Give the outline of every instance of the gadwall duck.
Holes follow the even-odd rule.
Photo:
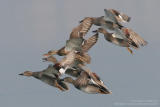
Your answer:
[[[86,17],[91,19],[89,20],[92,20],[92,24],[97,25],[95,26],[99,26],[108,30],[110,30],[114,31],[115,29],[119,29],[123,28],[123,25],[119,22],[129,22],[131,18],[132,17],[130,17],[125,14],[113,9],[104,9],[105,15],[106,16],[96,17]],[[84,20],[80,21],[80,22],[84,22],[82,21]],[[85,21],[85,18],[84,19]]]
[[[26,71],[22,73],[18,74],[21,75],[30,77],[31,76],[44,82],[51,86],[53,86],[61,90],[61,91],[65,91],[69,89],[67,85],[62,81],[60,79],[58,75],[58,73],[54,68],[52,65],[49,65],[47,68],[47,69],[37,72]]]
[[[117,24],[121,26],[123,26],[119,23],[122,22],[129,22],[131,18],[132,17],[130,17],[123,13],[120,13],[119,11],[112,9],[104,9],[105,15],[104,19],[107,21],[109,21]]]
[[[88,39],[84,41],[83,45],[82,46],[82,50],[83,51],[79,52],[73,50],[65,56],[62,60],[58,62],[56,58],[52,56],[50,56],[42,59],[45,61],[49,61],[53,63],[55,67],[55,69],[56,67],[58,71],[59,70],[63,67],[64,68],[66,68],[67,72],[65,73],[72,75],[71,71],[76,72],[76,69],[80,68],[79,67],[79,63],[80,64],[84,66],[86,62],[87,63],[90,63],[91,58],[90,57],[87,53],[90,48],[94,46],[98,39],[98,33],[95,34]],[[65,67],[69,65],[71,67]],[[75,73],[72,74],[75,75]],[[71,68],[70,70],[69,68]],[[64,70],[63,68],[63,72]],[[67,68],[68,69],[69,69],[68,71]]]
[[[80,53],[77,53],[77,52],[73,50],[74,51],[69,52],[65,57],[61,59],[58,63],[54,64],[54,68],[58,71],[59,71],[60,74],[65,74],[65,71],[68,69],[75,67],[76,63],[75,65],[76,61],[77,60],[78,60],[83,63],[88,62],[85,60],[89,60],[87,59],[86,59],[82,56],[78,54]]]
[[[86,72],[89,76],[90,77],[90,81],[95,85],[96,85],[100,87],[106,88],[106,87],[103,82],[96,73],[91,72],[89,69],[85,68],[84,67],[83,60],[79,60],[81,59],[79,57],[76,61],[74,57],[73,59],[73,55],[75,57],[73,54],[74,53],[70,53],[70,55],[67,55],[65,59],[64,57],[64,61],[61,61],[64,63],[59,63],[58,66],[59,69],[60,67],[59,71],[61,74],[66,73],[64,74],[68,74],[75,77],[79,78],[79,76],[80,76],[82,72]],[[72,57],[72,58],[68,58],[71,57]]]
[[[83,42],[83,44],[81,48],[82,51],[80,52],[73,50],[68,53],[67,56],[65,56],[62,60],[58,62],[56,58],[52,56],[50,56],[42,59],[45,61],[49,61],[54,62],[52,63],[56,65],[54,65],[57,70],[59,71],[62,67],[66,69],[62,69],[61,73],[63,74],[67,69],[72,68],[75,67],[73,68],[77,68],[78,63],[79,64],[86,65],[83,63],[90,63],[91,58],[90,57],[87,53],[90,48],[94,46],[98,39],[98,33],[95,34]],[[66,65],[69,66],[67,65],[71,66],[69,67],[66,68],[66,66]]]
[[[112,12],[115,16],[118,22],[129,22],[131,19],[132,18],[127,15],[114,9],[106,9],[104,10],[106,14],[107,10],[108,11]]]
[[[84,38],[83,38],[91,27],[92,25],[92,20],[89,18],[85,18],[82,23],[80,23],[77,27],[73,28],[72,32],[71,32],[69,40],[66,41],[66,45],[60,49],[58,50],[54,50],[50,51],[46,54],[44,54],[45,57],[49,57],[47,56],[58,54],[56,55],[62,56],[66,55],[68,53],[73,50],[80,51],[81,51],[81,47],[84,41]]]
[[[79,65],[79,64],[84,65],[84,62],[81,61],[77,59],[74,59],[74,61],[71,66],[73,67],[71,68],[66,69],[65,74],[75,77],[78,77],[80,74],[82,70],[81,69]],[[60,64],[57,64],[58,62],[56,58],[52,56],[48,56],[50,57],[43,58],[43,61],[48,61],[53,63],[54,64],[55,64],[56,69],[57,67],[58,66],[59,66],[58,70],[61,69],[60,66]]]
[[[75,59],[73,65],[75,67],[71,68],[69,68],[65,71],[65,75],[66,74],[70,75],[74,77],[78,77],[80,75],[81,71],[82,70],[78,70],[77,66],[79,65],[77,64],[83,64],[83,62],[79,60]],[[58,61],[57,60],[54,56],[48,56],[50,57],[43,58],[44,63],[46,61],[47,61],[51,62],[57,66]],[[60,69],[60,68],[59,67],[59,69]]]
[[[84,21],[86,18],[90,18],[91,21],[92,19],[92,25],[100,26],[100,27],[111,30],[112,31],[114,31],[116,29],[121,29],[123,26],[121,24],[112,22],[113,21],[107,20],[106,21],[105,16],[100,16],[102,17],[87,17],[80,21],[80,23]]]
[[[140,45],[143,46],[144,46],[148,43],[143,39],[136,33],[132,30],[128,28],[121,28],[123,29],[116,31],[118,32],[110,33],[106,30],[102,28],[97,28],[99,29],[92,32],[99,32],[103,34],[104,34],[104,38],[108,41],[112,43],[122,47],[126,47],[128,51],[132,54],[134,52],[128,47],[131,47],[135,49],[138,49]]]
[[[80,67],[79,69],[79,64],[83,64],[82,65],[85,63],[77,59],[74,59],[74,61],[71,66],[73,68],[70,68],[66,69],[65,74],[67,74],[74,77],[78,77],[80,75],[81,71]],[[58,63],[57,59],[55,57],[51,56],[48,57],[44,58],[43,57],[43,61],[48,61],[53,63],[55,67],[56,68],[58,69],[56,70],[60,70],[61,69],[61,65],[59,64]]]
[[[75,80],[70,77],[66,77],[63,79],[62,79],[63,81],[71,84],[75,86],[74,87],[86,93],[95,94],[109,94],[113,93],[106,88],[102,86],[100,86],[91,81],[90,76],[87,72],[83,71],[85,72],[81,72],[81,73],[77,78],[76,80]]]

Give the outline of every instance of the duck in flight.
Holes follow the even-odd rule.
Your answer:
[[[56,55],[63,56],[69,53],[70,51],[75,50],[80,52],[83,46],[81,45],[85,42],[84,37],[90,28],[91,28],[92,24],[92,20],[89,18],[85,18],[82,23],[80,23],[77,27],[73,28],[73,29],[70,35],[69,40],[66,41],[66,45],[60,49],[58,50],[52,50],[45,54],[43,56],[47,57],[52,55]]]
[[[38,72],[26,71],[25,72],[18,74],[20,75],[30,77],[32,76],[33,77],[40,80],[49,85],[57,88],[62,91],[65,91],[69,89],[67,85],[64,81],[61,81],[58,75],[58,71],[54,69],[53,65],[49,65],[46,69],[43,70]]]
[[[113,93],[110,91],[105,87],[103,86],[105,85],[101,86],[103,85],[98,85],[92,81],[90,76],[87,72],[83,71],[82,71],[80,75],[74,80],[74,79],[70,77],[66,77],[63,79],[62,79],[63,81],[71,84],[74,85],[75,89],[76,87],[77,89],[82,91],[86,93],[93,94],[109,94]]]
[[[126,47],[128,51],[132,54],[133,54],[133,51],[129,48],[131,47],[135,49],[139,49],[141,45],[142,46],[144,46],[148,43],[136,33],[132,30],[128,28],[123,28],[120,30],[116,32],[112,33],[110,33],[106,30],[102,28],[97,28],[99,29],[92,32],[98,32],[103,34],[105,39],[110,42],[117,45],[122,47]]]

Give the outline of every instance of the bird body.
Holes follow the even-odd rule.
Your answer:
[[[109,11],[114,15],[118,22],[129,22],[131,19],[132,18],[127,15],[118,11],[114,9],[105,9]]]
[[[128,28],[123,28],[120,30],[115,31],[114,33],[110,33],[106,30],[102,28],[100,28],[97,30],[93,32],[98,32],[103,34],[105,39],[110,42],[117,45],[122,47],[126,47],[129,52],[132,53],[133,53],[131,49],[128,47],[131,47],[135,49],[139,49],[138,48],[141,46],[139,45],[144,46],[148,43],[142,39],[139,35],[132,30]]]
[[[68,86],[62,81],[60,79],[57,73],[57,75],[56,75],[53,73],[55,70],[53,66],[52,69],[50,65],[47,69],[37,72],[26,71],[18,75],[29,76],[31,76],[42,81],[47,84],[51,86],[57,87],[58,88],[62,91],[68,90]]]
[[[71,50],[81,51],[81,47],[84,40],[83,38],[73,38],[71,39],[66,41],[65,51],[68,52],[73,51]]]
[[[83,43],[84,39],[84,37],[88,31],[91,27],[92,26],[92,22],[91,18],[85,18],[77,27],[73,28],[73,29],[70,35],[69,40],[66,41],[66,45],[62,48],[61,49],[56,51],[54,50],[50,51],[46,54],[44,54],[45,57],[52,56],[50,55],[54,55],[56,54],[62,56],[60,55],[65,55],[69,53],[69,52],[73,50],[77,51],[81,51],[81,47]]]
[[[70,84],[74,85],[74,87],[86,93],[95,94],[111,94],[112,92],[108,90],[107,86],[104,83],[96,73],[90,71],[89,69],[85,68],[85,65],[91,63],[91,58],[88,52],[97,42],[99,37],[99,33],[103,33],[105,40],[121,47],[126,47],[127,50],[131,53],[133,53],[131,49],[129,48],[139,49],[141,45],[142,46],[144,46],[148,43],[146,41],[130,28],[124,27],[122,22],[129,22],[131,18],[131,17],[114,9],[104,9],[105,16],[95,17],[85,17],[77,26],[73,28],[68,39],[63,47],[57,50],[52,50],[45,54],[44,55],[43,61],[49,61],[53,63],[53,65],[50,65],[45,69],[41,71],[37,72],[25,71],[26,72],[19,74],[22,75],[27,76],[31,76],[59,89],[62,91],[65,91],[69,89],[66,83],[70,83]],[[87,39],[84,37],[93,25],[101,27],[96,30],[92,32],[95,32],[92,36]],[[65,77],[62,79],[60,78],[62,74],[66,74],[75,77],[75,80],[71,77]],[[53,55],[58,55],[64,57],[60,60],[57,60]]]
[[[93,83],[94,82],[91,82],[90,78],[87,72],[83,71],[77,78],[78,79],[74,80],[70,77],[67,77],[63,79],[64,81],[70,83],[74,85],[75,87],[76,88],[86,93],[93,94],[111,94],[111,92],[107,89],[103,87],[103,88],[98,85]]]

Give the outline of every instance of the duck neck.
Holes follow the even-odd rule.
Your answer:
[[[102,17],[95,17],[91,18],[93,19],[93,24],[99,26],[101,26],[101,21],[103,20],[104,16],[100,16]]]
[[[32,76],[38,79],[42,78],[41,77],[41,72],[33,72]]]
[[[101,33],[106,37],[108,37],[112,34],[110,33],[104,29],[99,29],[99,33]]]
[[[57,54],[61,56],[62,56],[66,55],[65,48],[66,47],[63,47],[57,51]]]

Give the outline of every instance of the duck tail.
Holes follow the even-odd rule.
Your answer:
[[[67,84],[62,81],[64,80],[59,80],[58,83],[64,90],[69,90],[69,88]]]
[[[132,41],[130,44],[134,49],[138,49],[139,47],[136,43]]]
[[[100,86],[100,93],[103,94],[111,94],[113,93],[106,88],[102,86]]]

